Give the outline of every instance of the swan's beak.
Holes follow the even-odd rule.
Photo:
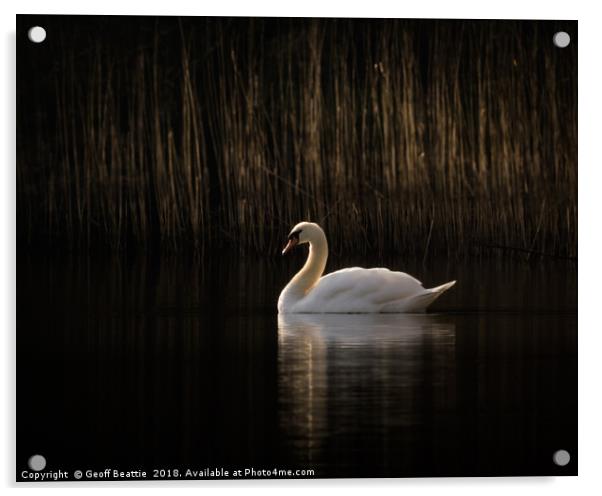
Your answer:
[[[282,251],[282,255],[284,255],[295,247],[298,243],[298,239],[294,238],[290,238],[292,239],[289,239],[287,244]]]

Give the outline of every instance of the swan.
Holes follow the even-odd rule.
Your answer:
[[[282,256],[298,245],[309,243],[309,252],[307,261],[299,272],[295,275],[281,292],[278,302],[278,314],[311,313],[407,313],[424,312],[428,306],[444,292],[456,284],[455,280],[433,288],[425,289],[420,281],[405,273],[391,271],[385,268],[372,268],[368,269],[357,267],[347,268],[322,276],[328,256],[328,245],[324,231],[318,224],[310,222],[301,222],[292,229],[288,237],[288,241],[282,252]]]

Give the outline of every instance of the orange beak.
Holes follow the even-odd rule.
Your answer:
[[[288,242],[282,251],[282,255],[284,255],[294,248],[298,243],[298,239],[294,238],[292,238],[288,240]]]

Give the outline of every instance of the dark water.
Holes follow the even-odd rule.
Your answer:
[[[27,458],[36,452],[47,457],[49,470],[147,470],[152,478],[152,469],[312,469],[320,477],[577,474],[577,358],[576,267],[566,262],[527,263],[520,260],[414,262],[388,260],[371,262],[412,273],[430,287],[457,278],[458,284],[435,303],[427,315],[310,315],[279,318],[275,307],[279,291],[302,262],[302,253],[287,259],[242,258],[237,255],[207,255],[200,260],[173,257],[124,259],[19,257],[17,293],[17,478],[27,466]],[[567,467],[554,466],[551,455],[558,449],[567,449],[573,458]],[[371,265],[362,259],[333,259],[328,271],[348,265]]]

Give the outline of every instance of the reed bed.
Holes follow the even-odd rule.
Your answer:
[[[17,220],[19,247],[70,250],[161,248],[176,251],[232,247],[275,254],[290,228],[300,220],[318,221],[326,228],[332,248],[339,251],[408,253],[423,257],[488,252],[538,254],[575,258],[577,251],[577,70],[576,23],[501,21],[354,20],[338,19],[114,18],[76,18],[77,29],[60,19],[48,20],[54,35],[43,52],[19,47],[17,146]],[[552,35],[560,28],[571,31],[574,42],[563,50],[552,46]]]

